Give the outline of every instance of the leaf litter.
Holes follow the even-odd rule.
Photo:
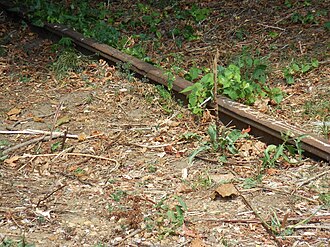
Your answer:
[[[213,118],[205,118],[201,123],[185,108],[173,101],[165,108],[162,100],[154,86],[122,73],[119,69],[100,60],[84,64],[79,72],[71,71],[65,78],[58,81],[48,65],[57,58],[49,40],[41,41],[29,29],[8,21],[1,24],[1,37],[15,29],[15,38],[3,46],[8,53],[0,58],[0,131],[30,130],[41,130],[38,136],[44,138],[9,152],[3,157],[0,166],[0,237],[3,243],[10,240],[32,243],[38,246],[260,246],[325,246],[329,239],[329,174],[328,164],[313,161],[305,158],[294,166],[280,161],[276,169],[272,168],[258,181],[262,163],[260,158],[267,146],[255,139],[243,139],[238,142],[238,154],[228,154],[227,162],[218,162],[220,153],[208,154],[196,158],[192,163],[188,163],[188,156],[201,145],[202,141],[208,141],[207,129]],[[35,138],[24,134],[1,134],[1,151]],[[211,200],[214,191],[225,196],[237,195],[231,184],[235,185],[240,195],[227,200]],[[47,138],[45,131],[64,133],[61,137]],[[25,43],[39,43],[28,52],[23,49]],[[16,119],[11,119],[8,113],[13,109],[21,109],[15,112]],[[271,235],[263,225],[261,219],[271,227]],[[72,133],[78,138],[68,138]],[[328,199],[321,198],[327,195]]]

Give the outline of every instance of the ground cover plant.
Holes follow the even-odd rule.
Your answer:
[[[293,139],[293,145],[289,145],[290,133],[283,133],[283,144],[268,146],[248,134],[250,129],[241,130],[219,125],[207,109],[198,118],[171,97],[171,92],[163,87],[156,87],[134,77],[127,64],[109,66],[104,60],[91,60],[74,50],[70,41],[65,39],[56,44],[39,38],[23,23],[12,23],[8,17],[0,25],[0,43],[5,55],[0,57],[0,192],[0,245],[9,246],[84,246],[140,245],[159,246],[231,246],[326,245],[329,239],[328,227],[329,215],[329,171],[327,163],[314,161],[301,156],[300,137]],[[240,52],[232,61],[234,71],[251,59],[260,61],[250,67],[244,65],[240,71],[241,80],[249,81],[255,75],[262,84],[264,73],[269,67],[267,59],[262,56]],[[206,74],[212,72],[207,68],[191,69],[190,77],[197,82]],[[321,100],[320,96],[315,98],[309,97],[311,103],[303,108],[310,113],[325,112],[327,107],[314,108],[313,100]],[[212,68],[213,76],[219,68],[219,76],[228,76],[221,69],[221,65]],[[74,67],[66,66],[78,58],[82,59]],[[260,72],[253,73],[258,65],[262,65]],[[301,74],[293,86],[299,84]],[[63,50],[73,52],[68,56]]]

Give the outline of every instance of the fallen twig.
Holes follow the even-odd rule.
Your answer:
[[[114,159],[109,158],[101,156],[94,155],[81,153],[64,153],[63,156],[67,155],[70,156],[76,156],[89,157],[97,159],[101,159],[111,161],[117,164],[118,164],[118,161]],[[24,155],[19,157],[19,158],[34,157],[45,157],[56,156],[59,154],[42,154],[36,155],[28,154],[24,154]]]
[[[38,208],[41,202],[45,201],[47,199],[51,196],[58,191],[62,189],[66,186],[68,185],[66,184],[65,184],[61,186],[48,194],[38,201],[37,205],[35,206]]]
[[[282,246],[282,244],[279,239],[277,239],[274,233],[272,228],[271,227],[261,216],[252,206],[246,199],[242,194],[237,188],[235,185],[234,185],[241,198],[242,198],[244,203],[248,208],[252,210],[255,216],[260,220],[261,224],[269,235],[270,235],[275,242],[276,242],[277,246]]]
[[[317,179],[330,172],[330,170],[327,170],[315,176],[310,178],[305,181],[299,183],[297,187],[298,188],[299,188],[304,185],[307,184],[312,181]]]
[[[63,132],[54,132],[39,130],[25,129],[27,130],[15,131],[0,131],[0,134],[17,134],[34,135],[38,135],[42,134],[48,136],[50,136],[52,133],[53,138],[63,137],[66,134]],[[68,134],[65,136],[68,138],[78,139],[78,135]],[[89,138],[91,138],[90,136]]]
[[[80,183],[88,185],[92,187],[94,186],[93,184],[87,181],[83,180],[82,180],[78,177],[73,175],[62,172],[59,172],[57,173],[65,177],[70,179],[79,181]]]
[[[275,26],[263,24],[261,23],[257,23],[258,25],[268,28],[277,29],[283,31],[287,30],[286,29]]]
[[[134,230],[134,231],[127,235],[122,239],[116,243],[114,243],[115,246],[118,245],[123,242],[129,238],[134,236],[139,233],[145,230],[146,228],[147,227],[142,227],[144,228]]]
[[[9,153],[18,149],[29,145],[35,143],[42,141],[46,141],[51,139],[51,137],[49,136],[43,136],[38,138],[37,138],[21,143],[9,148],[4,150],[2,153],[4,155],[9,154]],[[57,138],[59,137],[53,137],[53,139]]]
[[[52,133],[49,131],[36,130],[26,129],[27,130],[17,131],[0,131],[0,134],[21,134],[34,135],[38,135],[42,134],[45,136],[40,137],[21,143],[18,144],[3,151],[2,154],[6,155],[7,154],[18,149],[29,145],[35,143],[42,141],[49,141],[49,140],[58,138],[62,137],[75,139],[79,139],[79,135],[67,134],[64,132],[54,132]],[[90,139],[104,134],[99,134],[92,136],[86,137],[86,139]]]

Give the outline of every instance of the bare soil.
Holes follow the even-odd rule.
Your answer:
[[[81,72],[69,72],[69,76],[59,81],[49,67],[58,55],[52,49],[52,42],[41,40],[24,25],[12,23],[8,19],[0,25],[0,38],[8,40],[1,45],[4,52],[0,59],[0,130],[9,131],[32,129],[36,130],[68,132],[67,138],[39,141],[8,152],[9,147],[37,138],[27,134],[0,134],[1,151],[8,153],[0,162],[0,237],[3,246],[9,246],[8,241],[20,241],[38,246],[246,246],[328,246],[330,222],[329,204],[325,205],[321,195],[329,195],[329,167],[326,163],[305,159],[294,164],[279,162],[277,167],[266,170],[261,183],[251,188],[244,186],[248,178],[255,178],[260,173],[262,156],[266,145],[251,137],[237,143],[239,154],[229,155],[227,163],[214,162],[214,158],[222,154],[211,154],[188,164],[188,156],[205,141],[209,141],[206,131],[213,118],[207,114],[197,122],[187,109],[170,100],[163,99],[153,85],[131,77],[103,61],[90,61],[81,66]],[[187,207],[184,211],[184,225],[176,227],[168,217],[168,212],[174,212],[182,206],[176,196],[180,197]],[[235,185],[236,192],[223,197],[214,195],[218,190],[218,185],[229,182]],[[273,225],[283,236],[274,234],[267,231],[256,214],[260,214],[261,219]],[[181,136],[188,133],[197,133],[202,139],[186,139]],[[78,135],[71,138],[69,134]]]

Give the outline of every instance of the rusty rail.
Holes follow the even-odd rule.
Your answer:
[[[219,105],[219,116],[221,121],[225,124],[233,125],[240,129],[244,128],[251,127],[251,133],[265,142],[269,144],[278,144],[283,142],[281,133],[285,133],[290,132],[292,137],[297,137],[308,133],[283,121],[279,121],[271,118],[265,114],[257,112],[249,107],[233,101],[224,97],[219,97],[217,101]],[[101,57],[113,63],[128,63],[131,65],[130,69],[139,75],[147,78],[153,82],[167,86],[168,78],[162,70],[148,63],[142,61],[132,56],[126,54],[105,44],[101,44],[92,39],[84,37],[83,35],[62,25],[56,24],[50,24],[46,23],[42,29],[36,28],[39,32],[45,32],[60,37],[68,37],[72,39],[76,45],[90,52],[98,54]],[[313,135],[310,135],[302,140],[302,147],[305,151],[304,155],[314,158],[330,161],[330,143],[323,139]],[[180,77],[176,77],[173,83],[173,90],[178,93],[188,86],[192,85],[192,83]],[[19,17],[25,17],[21,13]]]

